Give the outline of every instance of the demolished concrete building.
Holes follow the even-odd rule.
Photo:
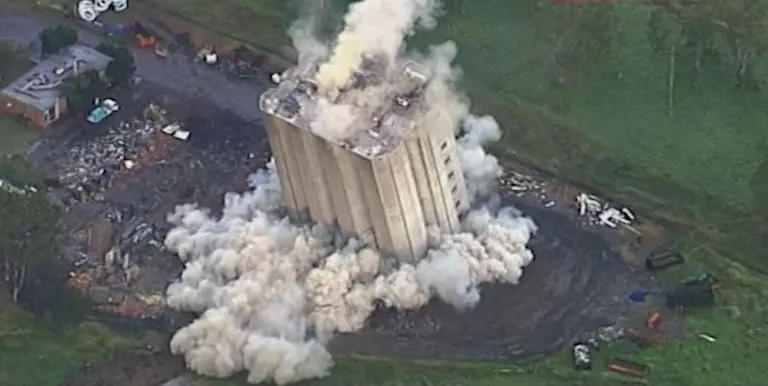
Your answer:
[[[278,85],[262,94],[259,101],[281,185],[285,205],[293,218],[338,227],[345,236],[355,237],[405,261],[417,261],[427,252],[430,228],[447,232],[458,232],[460,214],[469,208],[469,198],[457,153],[455,134],[446,112],[425,102],[424,92],[431,78],[428,72],[414,63],[406,63],[394,74],[387,74],[372,61],[361,67],[348,87],[330,93],[319,89],[314,79],[316,69],[298,68],[280,77]],[[330,119],[343,128],[332,133],[318,126],[318,111],[333,111],[329,106],[354,106],[355,112],[347,122],[341,109]]]

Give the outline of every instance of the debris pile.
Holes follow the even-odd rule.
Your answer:
[[[90,141],[81,142],[70,148],[65,159],[60,167],[58,182],[72,192],[92,194],[107,189],[112,186],[116,177],[123,171],[132,169],[136,166],[135,159],[143,152],[151,149],[153,145],[150,136],[155,130],[155,122],[139,119],[134,119],[130,121],[124,121],[110,129],[104,134]],[[88,195],[80,195],[81,199]]]
[[[502,188],[513,193],[516,197],[530,196],[534,196],[544,207],[549,208],[553,207],[557,201],[551,200],[546,188],[546,183],[533,177],[513,171],[509,171],[502,176],[499,180],[499,183]]]
[[[68,285],[78,293],[91,298],[99,311],[121,317],[146,319],[165,316],[163,292],[169,279],[178,274],[178,260],[172,258],[159,241],[167,230],[167,213],[176,205],[190,200],[222,205],[222,192],[248,188],[235,186],[252,172],[255,164],[265,163],[268,156],[264,135],[224,110],[189,109],[166,111],[164,105],[149,103],[135,118],[114,124],[114,127],[82,125],[45,144],[51,148],[41,150],[50,166],[47,182],[53,195],[66,207],[65,224],[62,228],[68,230],[63,247],[66,258],[74,263],[70,271]],[[168,107],[176,105],[171,100],[166,102]]]
[[[596,225],[614,228],[621,226],[639,235],[639,232],[631,225],[636,221],[636,217],[632,211],[625,207],[619,208],[613,206],[603,201],[596,196],[585,193],[580,193],[576,198],[576,204],[580,215],[587,218],[588,225]]]
[[[512,171],[510,171],[501,177],[499,181],[501,186],[513,192],[518,196],[521,196],[527,193],[541,194],[545,194],[545,183],[537,180],[530,176]]]
[[[3,190],[9,193],[21,195],[25,195],[29,193],[35,193],[39,190],[33,186],[29,186],[19,187],[1,178],[0,179],[0,190]]]

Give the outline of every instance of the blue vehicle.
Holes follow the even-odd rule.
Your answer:
[[[89,123],[98,123],[102,121],[115,112],[119,111],[119,104],[115,100],[111,99],[104,99],[101,103],[90,112],[86,119]]]

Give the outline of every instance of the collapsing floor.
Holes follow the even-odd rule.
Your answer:
[[[316,84],[306,76],[295,74],[261,96],[260,103],[283,192],[283,199],[290,213],[299,218],[337,227],[348,236],[355,236],[404,261],[413,261],[422,257],[428,249],[428,229],[433,226],[445,232],[456,232],[459,227],[459,214],[469,208],[469,200],[456,151],[453,124],[439,121],[447,118],[438,109],[424,104],[424,92],[429,79],[424,71],[411,64],[405,66],[388,91],[375,94],[377,101],[363,114],[351,121],[345,138],[333,138],[313,128],[317,106],[321,101]],[[353,103],[354,93],[368,87],[377,87],[375,75],[360,73],[353,87],[323,101],[336,104]]]

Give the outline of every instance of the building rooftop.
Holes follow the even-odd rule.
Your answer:
[[[424,111],[423,104],[423,92],[429,81],[428,73],[415,63],[407,63],[394,75],[384,74],[384,69],[370,62],[355,74],[354,78],[349,86],[330,95],[322,95],[314,79],[316,68],[298,68],[283,74],[277,86],[263,93],[260,99],[260,110],[284,120],[297,127],[314,132],[329,141],[351,149],[362,156],[372,158],[385,154],[394,149],[402,137],[413,129]],[[337,126],[332,134],[317,126],[325,119],[330,120]]]
[[[58,89],[64,79],[72,76],[76,73],[91,70],[101,70],[105,68],[112,58],[90,47],[81,45],[74,45],[42,61],[2,90],[3,94],[43,111],[51,108],[59,96]]]

